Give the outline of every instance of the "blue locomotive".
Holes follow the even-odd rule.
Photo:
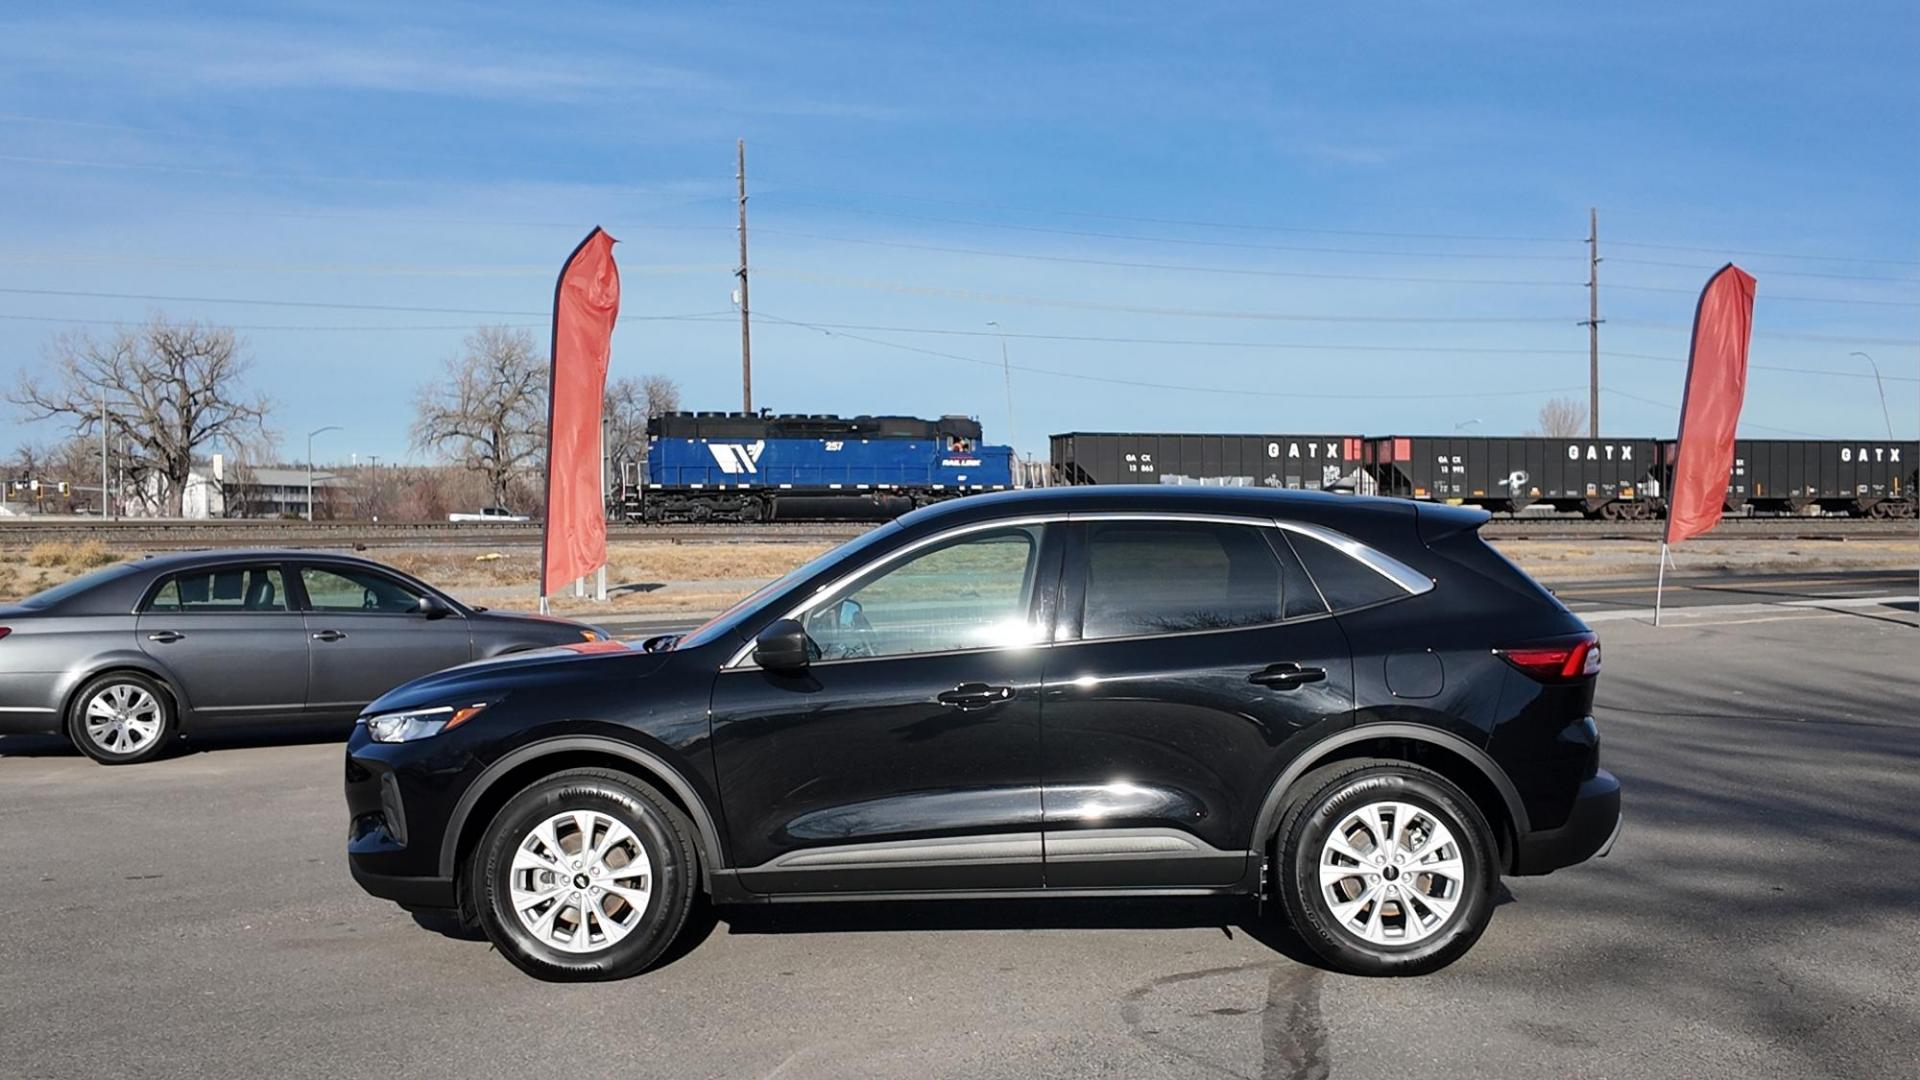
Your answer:
[[[681,411],[650,420],[645,492],[640,502],[640,517],[647,522],[826,520],[886,520],[917,507],[962,495],[1013,487],[1014,460],[1010,446],[983,446],[979,421],[951,415],[935,420],[898,416],[785,415]]]

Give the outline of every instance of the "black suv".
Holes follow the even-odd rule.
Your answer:
[[[1332,968],[1371,975],[1430,972],[1464,953],[1488,925],[1500,874],[1542,874],[1605,852],[1619,826],[1619,783],[1600,767],[1591,707],[1601,650],[1585,624],[1478,538],[1485,512],[1398,501],[1257,490],[1123,487],[1040,490],[961,499],[907,515],[801,567],[690,634],[632,650],[602,642],[464,667],[414,681],[374,702],[350,739],[346,767],[351,872],[367,891],[409,907],[457,909],[526,972],[549,978],[614,978],[642,971],[668,947],[700,891],[721,904],[818,899],[1250,894],[1277,897],[1302,937]]]

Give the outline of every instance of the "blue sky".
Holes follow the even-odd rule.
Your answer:
[[[412,395],[480,321],[541,326],[559,261],[594,223],[619,237],[625,294],[613,373],[671,375],[691,408],[738,407],[738,329],[731,310],[733,139],[749,142],[756,404],[794,412],[971,413],[1003,440],[1009,427],[996,322],[1016,369],[1013,425],[1020,450],[1044,454],[1046,434],[1071,430],[1334,432],[1524,431],[1545,397],[1586,395],[1586,208],[1601,211],[1604,429],[1623,436],[1672,431],[1694,294],[1720,261],[1737,260],[1760,279],[1745,435],[1867,435],[1885,430],[1863,350],[1879,362],[1898,435],[1920,432],[1920,16],[1909,3],[1455,4],[1392,1],[1376,4],[503,4],[49,5],[0,17],[0,383],[41,362],[49,336],[167,313],[241,326],[290,458],[310,428],[337,423],[320,456],[406,458]],[[3,450],[59,434],[7,420]]]

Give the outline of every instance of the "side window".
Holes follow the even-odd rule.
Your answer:
[[[287,610],[286,594],[280,569],[265,567],[229,567],[187,571],[167,577],[142,610],[151,612],[212,613],[253,611],[282,612]]]
[[[1289,531],[1286,537],[1330,606],[1335,612],[1404,597],[1409,593],[1396,583],[1358,560],[1314,537]]]
[[[977,534],[923,551],[820,604],[805,616],[805,627],[825,659],[891,656],[1026,644],[1037,639],[1030,618],[1039,541],[1038,529],[1016,528]]]
[[[384,575],[349,567],[322,567],[303,566],[299,573],[311,607],[318,611],[402,614],[415,612],[421,596]]]
[[[1087,525],[1085,606],[1082,639],[1093,639],[1243,627],[1279,622],[1285,613],[1282,565],[1258,526],[1175,522],[1097,522]]]

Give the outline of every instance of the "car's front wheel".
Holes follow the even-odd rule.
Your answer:
[[[74,697],[67,719],[67,736],[76,748],[103,765],[132,764],[150,760],[166,750],[177,725],[171,698],[157,680],[133,671],[103,673],[86,683]]]
[[[469,902],[489,940],[517,966],[538,978],[569,981],[625,978],[649,967],[671,944],[687,919],[697,885],[697,854],[687,821],[662,795],[631,777],[611,770],[579,768],[546,777],[511,799],[497,814],[473,852],[465,878]]]
[[[1460,788],[1436,772],[1407,763],[1381,759],[1341,762],[1303,777],[1277,836],[1279,891],[1294,926],[1309,947],[1335,969],[1358,975],[1413,975],[1438,970],[1465,953],[1490,923],[1498,877],[1495,840],[1484,815]]]

